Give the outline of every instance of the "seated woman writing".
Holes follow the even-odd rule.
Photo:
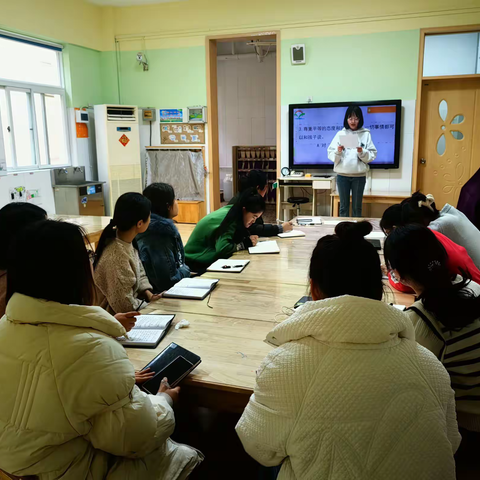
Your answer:
[[[191,235],[185,247],[186,261],[191,270],[198,272],[204,271],[210,265],[218,259],[228,258],[237,251],[246,249],[257,244],[258,236],[250,234],[248,230],[265,211],[265,202],[262,196],[255,194],[249,189],[242,194],[234,205],[228,205],[208,215],[199,221]]]
[[[455,480],[454,453],[461,442],[455,417],[455,404],[448,374],[436,357],[416,343],[412,324],[405,314],[381,301],[383,292],[382,273],[378,254],[373,246],[363,238],[373,229],[369,223],[342,223],[336,226],[335,235],[327,235],[319,240],[310,261],[310,282],[313,301],[305,304],[268,334],[267,341],[277,347],[265,359],[257,372],[256,386],[236,429],[246,451],[265,467],[276,467],[282,480],[310,480],[327,478],[404,480],[408,479]]]
[[[40,479],[121,479],[142,480],[185,479],[204,457],[191,447],[176,444],[169,439],[175,428],[175,420],[172,406],[179,389],[168,389],[165,382],[158,395],[146,395],[135,386],[134,368],[116,337],[125,335],[125,328],[101,307],[93,306],[95,293],[90,260],[80,227],[70,223],[45,220],[24,229],[17,237],[8,262],[8,301],[6,315],[0,323],[0,369],[2,376],[0,402],[0,469],[18,476],[34,475]]]
[[[239,183],[239,193],[230,200],[229,204],[232,205],[236,203],[240,197],[242,193],[249,189],[252,189],[257,192],[260,196],[265,197],[268,191],[268,181],[267,174],[261,170],[250,170],[246,176],[240,178]],[[291,222],[284,222],[280,225],[264,223],[263,217],[259,217],[249,228],[249,232],[253,235],[264,237],[276,236],[280,233],[288,232],[294,229]]]

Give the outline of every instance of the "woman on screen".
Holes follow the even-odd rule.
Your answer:
[[[358,106],[349,106],[346,112],[344,120],[344,128],[335,135],[328,149],[328,157],[334,164],[334,170],[337,174],[337,189],[340,199],[340,217],[350,217],[350,190],[352,193],[352,217],[362,217],[362,202],[367,173],[369,169],[368,164],[376,158],[377,152],[369,130],[363,127],[364,123],[362,109]],[[351,139],[345,137],[355,135],[357,148],[345,147],[344,143],[351,144]]]

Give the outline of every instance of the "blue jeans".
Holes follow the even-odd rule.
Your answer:
[[[366,176],[356,177],[350,177],[339,175],[336,176],[336,184],[340,199],[339,217],[350,217],[350,190],[352,193],[352,217],[362,217],[362,204],[363,194],[366,182]]]

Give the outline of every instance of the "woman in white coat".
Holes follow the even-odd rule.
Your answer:
[[[403,313],[381,301],[383,291],[382,276],[379,257],[373,246],[363,238],[372,228],[369,223],[345,223],[336,226],[336,234],[320,238],[311,258],[310,271],[312,302],[308,302],[270,332],[266,340],[277,347],[266,358],[258,370],[255,390],[236,428],[246,451],[264,466],[281,466],[278,478],[282,480],[354,479],[383,480],[455,480],[454,454],[460,442],[455,413],[454,397],[448,374],[433,354],[415,342],[412,324]]]
[[[171,401],[178,396],[178,390],[163,390],[157,395],[145,395],[135,385],[134,369],[123,348],[114,338],[125,334],[124,326],[102,308],[93,306],[94,288],[89,257],[80,228],[72,224],[45,220],[24,229],[17,238],[8,263],[7,311],[0,323],[0,468],[8,473],[20,476],[36,475],[40,480],[117,479],[141,480],[154,479],[185,479],[204,457],[191,447],[176,444],[169,439],[176,425]]]
[[[337,174],[336,181],[336,185],[340,200],[340,217],[350,217],[350,192],[352,192],[352,217],[362,217],[362,204],[363,194],[366,182],[366,175],[369,170],[368,164],[376,159],[377,151],[371,137],[370,131],[366,128],[363,128],[364,122],[362,110],[359,106],[350,106],[346,111],[344,121],[344,128],[335,135],[328,149],[328,157],[334,164],[334,170]],[[340,136],[353,135],[356,137],[357,148],[347,148],[341,144]]]

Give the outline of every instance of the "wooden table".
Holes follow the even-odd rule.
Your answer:
[[[87,234],[87,238],[90,244],[95,248],[105,227],[109,224],[111,217],[103,216],[92,216],[70,215],[50,215],[49,218],[52,219],[66,221],[76,224],[82,227]]]
[[[189,320],[189,328],[177,330],[173,328],[156,349],[127,349],[129,356],[136,369],[140,369],[171,342],[177,343],[201,356],[203,362],[182,384],[182,400],[200,406],[237,412],[243,411],[255,384],[256,371],[262,360],[272,348],[263,341],[267,334],[276,324],[288,317],[283,312],[288,308],[292,308],[298,299],[308,294],[308,268],[311,254],[319,238],[334,231],[335,226],[303,226],[299,228],[306,233],[305,237],[290,239],[276,238],[280,249],[280,255],[250,255],[246,252],[238,252],[234,257],[239,259],[248,258],[251,262],[242,273],[206,273],[204,277],[221,279],[208,304],[213,308],[207,307],[207,298],[203,301],[171,299],[162,299],[144,308],[143,313],[176,313],[175,323],[183,319]],[[411,295],[396,293],[388,295],[387,301],[407,305],[414,301]],[[185,244],[193,229],[194,225],[177,225]],[[378,219],[373,224],[378,230]]]
[[[401,203],[405,199],[410,197],[412,195],[410,193],[402,192],[382,192],[372,192],[369,194],[364,194],[362,202],[364,204],[386,204],[391,205]],[[333,192],[331,195],[331,210],[333,216],[339,216],[339,209],[340,201],[338,192]]]

